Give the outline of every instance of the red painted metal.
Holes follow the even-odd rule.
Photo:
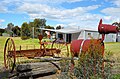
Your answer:
[[[47,44],[48,44],[47,42],[43,42],[41,41],[43,37],[44,36],[40,35],[38,36],[40,43],[39,41],[40,45],[40,49],[30,49],[22,50],[20,45],[20,50],[16,50],[15,44],[12,38],[8,38],[6,41],[4,49],[4,64],[5,68],[10,70],[10,72],[13,72],[16,62],[16,57],[24,57],[31,58],[38,57],[51,56],[55,56],[55,52],[56,54],[60,54],[60,52],[69,53],[67,43],[63,42],[65,43],[62,43],[58,44],[60,43],[55,43],[56,40],[52,43],[48,43],[50,44],[51,44],[51,48],[47,48],[46,45]],[[59,48],[56,47],[57,45],[58,47]]]
[[[106,34],[113,33],[117,33],[119,31],[117,29],[118,27],[112,25],[106,24],[102,24],[102,19],[101,19],[98,26],[98,30],[100,34]]]
[[[70,49],[72,53],[76,56],[82,51],[82,52],[86,52],[88,49],[91,43],[91,40],[87,39],[88,40],[79,39],[81,40],[73,40],[71,43]],[[118,27],[112,25],[106,24],[102,24],[102,19],[101,19],[98,26],[98,31],[101,35],[102,33],[102,40],[101,38],[99,44],[103,43],[105,36],[105,34],[114,33],[115,33],[119,32]],[[102,44],[101,46],[102,48],[102,52],[103,50],[102,55],[104,55],[104,44]],[[97,43],[95,42],[99,40],[100,39],[92,39],[93,43]],[[99,49],[99,48],[98,47],[98,49]]]
[[[74,56],[78,56],[79,54],[83,52],[87,52],[89,49],[91,45],[93,45],[100,44],[101,46],[102,52],[101,52],[103,56],[104,52],[104,45],[102,41],[103,40],[97,39],[87,39],[85,40],[81,39],[79,40],[74,40],[72,41],[70,46],[70,50],[73,54]],[[98,49],[100,49],[99,46]]]

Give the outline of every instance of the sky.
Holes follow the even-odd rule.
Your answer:
[[[118,22],[120,19],[120,0],[0,0],[0,28],[6,28],[8,23],[12,23],[16,26],[17,24],[20,28],[23,22],[28,22],[28,23],[32,21],[36,18],[40,18],[41,19],[45,18],[47,20],[46,24],[52,26],[56,27],[56,26],[60,25],[64,27],[75,28],[90,28],[97,29],[98,24],[100,19],[103,19],[103,23],[111,24],[114,22]]]

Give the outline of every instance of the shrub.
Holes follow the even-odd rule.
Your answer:
[[[30,37],[25,36],[21,36],[22,41],[23,40],[26,40],[30,38]]]
[[[75,63],[74,69],[71,71],[70,70],[70,64],[71,64],[69,61],[69,65],[67,61],[63,61],[62,64],[63,65],[65,66],[61,66],[63,71],[58,78],[61,79],[107,79],[111,78],[111,68],[110,63],[108,63],[104,64],[104,59],[102,54],[101,45],[100,43],[96,44],[98,43],[94,44],[92,42],[88,49],[88,51],[84,52],[82,52],[81,55],[80,53],[77,61],[71,60],[75,62],[71,62],[74,63]]]

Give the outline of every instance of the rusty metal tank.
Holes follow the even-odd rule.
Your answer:
[[[98,26],[98,31],[100,34],[104,34],[115,33],[119,32],[118,27],[108,24],[102,24],[102,19],[101,19]]]
[[[103,43],[105,36],[105,34],[114,33],[118,33],[120,31],[118,27],[108,24],[102,24],[102,19],[101,19],[98,26],[98,31],[101,35],[102,33],[102,38],[100,39],[89,39],[83,40],[85,39],[74,40],[72,41],[70,46],[70,50],[74,56],[78,56],[80,53],[89,51],[90,48],[94,50],[93,51],[95,50],[91,47],[92,45],[95,46],[99,45],[98,48],[96,46],[96,49],[100,49],[102,50],[101,53],[103,56],[104,54],[104,43]]]
[[[83,40],[85,39],[80,39],[78,40],[74,40],[72,41],[70,46],[70,50],[74,56],[77,56],[82,53],[89,52],[89,50],[93,49],[94,52],[96,49],[101,50],[101,53],[103,56],[104,52],[104,44],[101,39],[89,39]]]

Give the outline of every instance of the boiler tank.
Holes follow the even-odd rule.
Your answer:
[[[77,56],[82,53],[88,52],[90,48],[91,49],[94,51],[97,49],[102,51],[101,52],[102,56],[104,53],[104,43],[100,40],[102,39],[89,39],[83,40],[85,39],[81,39],[77,40],[73,40],[71,43],[70,48],[71,53],[75,56]]]

